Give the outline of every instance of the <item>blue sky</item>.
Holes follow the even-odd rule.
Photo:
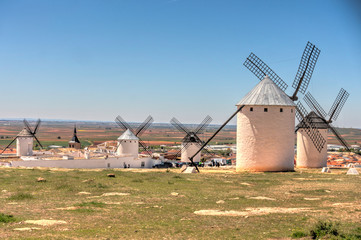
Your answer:
[[[318,0],[314,1],[237,1],[158,0],[130,1],[93,1],[89,0],[37,1],[0,0],[0,75],[1,107],[0,118],[37,118],[111,121],[119,114],[128,121],[143,121],[149,113],[154,117],[156,122],[168,122],[174,116],[184,123],[199,123],[208,114],[214,119],[213,123],[222,123],[236,110],[235,104],[258,83],[258,79],[242,65],[249,53],[253,52],[264,61],[291,87],[304,47],[309,40],[320,49],[321,53],[308,89],[328,112],[340,88],[344,88],[351,94],[335,126],[361,128],[360,102],[361,50],[361,26],[360,5],[353,1]],[[291,94],[293,89],[289,87],[286,93]]]

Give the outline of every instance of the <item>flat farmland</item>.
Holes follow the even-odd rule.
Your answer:
[[[111,122],[77,122],[77,135],[84,146],[89,145],[95,142],[99,142],[115,140],[123,133],[122,129],[116,124]],[[73,135],[74,122],[67,122],[43,121],[36,136],[44,146],[53,145],[59,145],[66,146]],[[145,131],[141,137],[148,145],[169,145],[180,144],[181,141],[185,134],[178,131],[169,124],[158,124],[154,123],[149,129]],[[24,126],[22,121],[0,121],[0,145],[5,146],[22,130]],[[222,143],[220,144],[227,143],[228,144],[235,143],[235,138],[236,130],[234,126],[230,126],[225,128],[222,132],[220,132],[211,144]],[[211,136],[216,130],[218,126],[210,126],[205,133],[199,135],[202,140],[205,140]],[[188,125],[189,129],[196,128],[196,126]],[[136,128],[138,124],[132,124],[130,125]],[[35,124],[34,122],[30,122],[30,124]]]
[[[112,122],[76,122],[78,134],[78,136],[84,147],[95,142],[99,142],[116,140],[123,132],[119,126]],[[58,121],[43,121],[39,129],[37,136],[44,146],[55,145],[67,146],[67,143],[71,138],[73,134],[74,122]],[[156,145],[171,145],[180,144],[185,134],[178,131],[172,125],[163,123],[154,123],[149,129],[145,131],[141,137],[149,146]],[[0,120],[0,146],[4,147],[21,131],[24,126],[22,121],[10,121]],[[209,144],[236,144],[236,126],[231,125],[225,127]],[[354,128],[339,128],[338,130],[343,137],[347,140],[349,144],[361,144],[361,130]],[[200,139],[205,141],[218,129],[219,125],[210,125],[204,133],[199,135]],[[331,132],[329,133],[328,142],[332,144],[340,144]],[[195,129],[198,125],[185,125],[190,129]],[[136,128],[138,124],[130,124]],[[34,122],[29,123],[34,125]]]

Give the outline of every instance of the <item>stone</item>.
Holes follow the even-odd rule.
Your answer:
[[[115,192],[108,192],[110,193],[105,193],[100,196],[122,196],[131,195],[129,193],[125,193]]]
[[[107,177],[110,177],[115,178],[115,174],[107,174]]]
[[[359,175],[359,174],[356,168],[351,168],[347,171],[347,175]]]
[[[84,192],[79,192],[76,194],[81,195],[90,195],[92,193],[88,192],[86,192],[82,191]]]
[[[197,172],[195,167],[186,167],[186,169],[182,172],[185,173],[196,173]]]
[[[37,182],[46,182],[46,179],[41,177],[39,177],[38,179],[37,177]]]
[[[34,224],[44,226],[49,226],[59,224],[64,224],[68,223],[66,221],[58,220],[50,220],[42,219],[40,220],[26,220],[25,223],[32,224]]]
[[[186,165],[182,165],[181,169],[180,167],[180,172],[183,173],[187,168],[187,166]]]

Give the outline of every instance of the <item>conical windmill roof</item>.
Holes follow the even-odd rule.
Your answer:
[[[318,129],[328,129],[328,125],[322,119],[322,118],[313,111],[312,111],[305,117],[307,118],[309,122],[313,123],[314,126]],[[307,126],[304,120],[303,120],[296,126],[299,128],[305,128]]]
[[[23,130],[19,132],[20,133],[16,136],[21,137],[33,137],[33,135],[25,128],[23,128]]]
[[[286,106],[295,106],[294,102],[290,99],[288,95],[282,90],[266,75],[265,78],[254,87],[236,106],[245,105],[265,105]]]
[[[119,140],[139,140],[139,138],[134,135],[128,128],[118,139]]]

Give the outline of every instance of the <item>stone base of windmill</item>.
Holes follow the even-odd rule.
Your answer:
[[[184,173],[197,173],[196,169],[197,168],[188,166],[182,171],[181,172]],[[182,170],[183,166],[181,169]]]
[[[351,167],[347,172],[346,174],[349,175],[359,175],[359,173],[357,169],[353,167]]]
[[[331,171],[329,167],[323,167],[321,172],[324,173],[331,173]]]

